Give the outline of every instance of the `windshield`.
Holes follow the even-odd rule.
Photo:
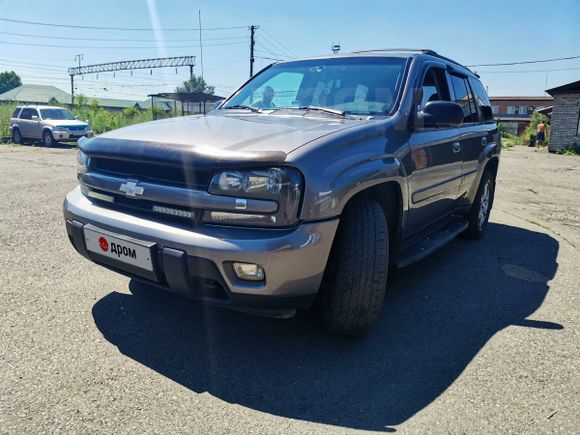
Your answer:
[[[277,64],[256,76],[240,90],[223,108],[248,107],[263,109],[295,108],[309,106],[313,106],[336,109],[353,115],[384,115],[390,111],[400,84],[406,59],[400,58],[369,57],[354,57],[307,60]]]
[[[76,119],[72,113],[65,109],[40,109],[41,115],[43,120],[72,120]]]

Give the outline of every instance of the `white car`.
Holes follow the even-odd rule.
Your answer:
[[[10,121],[9,127],[11,132],[12,141],[17,144],[22,143],[27,140],[41,140],[44,145],[49,147],[59,142],[73,142],[84,136],[88,137],[92,137],[93,133],[92,129],[88,123],[80,121],[69,110],[56,106],[42,106],[38,105],[30,106],[18,106],[15,110]]]

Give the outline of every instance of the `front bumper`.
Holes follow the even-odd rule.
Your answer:
[[[307,308],[314,300],[319,288],[338,224],[338,218],[314,223],[304,223],[293,229],[264,229],[208,226],[180,227],[100,207],[85,197],[78,187],[67,195],[64,204],[64,214],[69,237],[76,250],[90,260],[129,276],[192,298],[239,307],[262,309],[288,309]],[[155,243],[153,250],[154,272],[144,272],[87,251],[82,230],[86,224],[117,234]],[[234,274],[231,265],[233,261],[259,264],[264,268],[266,279],[262,282],[243,281]]]
[[[89,138],[93,136],[93,131],[73,131],[53,130],[52,132],[53,138],[57,141],[61,142],[76,141],[83,137],[87,137]]]

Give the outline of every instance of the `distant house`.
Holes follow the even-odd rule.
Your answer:
[[[1,94],[0,95],[0,103],[38,104],[54,104],[58,103],[67,105],[71,105],[71,95],[68,93],[56,87],[47,85],[35,85],[25,84]],[[144,101],[103,98],[93,98],[89,97],[89,103],[95,100],[106,110],[111,111],[120,111],[126,108],[133,107],[142,110],[152,105],[149,100]],[[163,107],[162,110],[171,110],[171,107]]]
[[[23,104],[52,104],[56,103],[71,104],[71,95],[54,86],[36,85],[22,85],[1,94],[0,95],[0,103],[5,102],[15,102]]]
[[[532,114],[539,109],[552,105],[553,97],[528,97],[506,96],[499,97],[489,97],[495,120],[503,124],[507,131],[518,135],[522,134],[530,122]]]
[[[546,92],[554,97],[551,119],[551,127],[549,149],[551,151],[555,151],[559,149],[576,145],[580,145],[580,80],[546,90]]]

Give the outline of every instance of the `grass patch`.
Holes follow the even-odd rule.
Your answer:
[[[561,148],[556,150],[555,153],[560,155],[571,156],[580,156],[580,145],[576,144],[573,145],[568,147]]]

